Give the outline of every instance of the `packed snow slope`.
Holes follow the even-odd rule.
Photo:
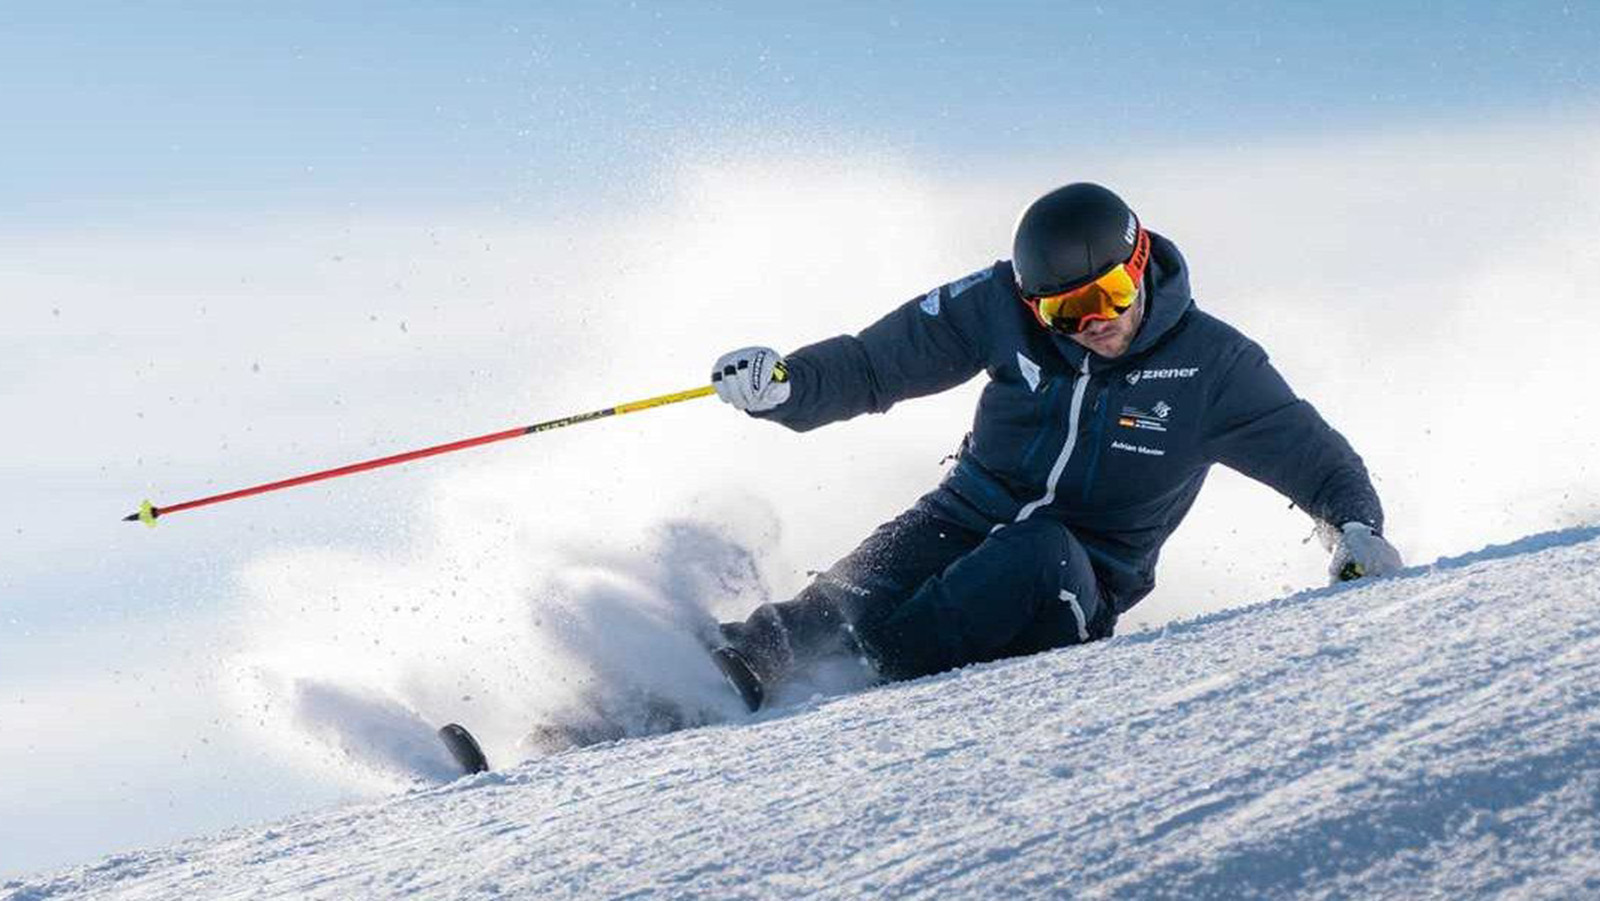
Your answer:
[[[815,698],[743,721],[570,751],[385,800],[108,859],[80,869],[5,884],[0,895],[15,901],[49,898],[293,897],[908,896],[1576,898],[1600,896],[1600,528],[1544,534],[1375,582],[1314,591],[1092,646],[981,666],[843,697]]]

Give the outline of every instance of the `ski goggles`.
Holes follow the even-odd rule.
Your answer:
[[[1149,237],[1141,227],[1136,239],[1134,252],[1126,262],[1120,263],[1088,283],[1064,292],[1037,296],[1025,296],[1024,301],[1043,326],[1064,334],[1076,334],[1093,321],[1116,319],[1132,308],[1137,296],[1149,255]]]

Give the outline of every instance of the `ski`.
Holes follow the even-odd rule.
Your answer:
[[[525,748],[546,754],[629,737],[626,729],[602,723],[574,726],[537,726],[523,742]],[[759,677],[743,654],[730,645],[711,649],[709,656],[730,686],[751,712],[759,711],[765,699],[765,691]],[[486,756],[478,742],[465,727],[457,723],[450,723],[438,729],[437,735],[465,776],[488,771],[490,767]],[[668,705],[659,710],[658,722],[667,727],[658,730],[667,732],[697,724]]]
[[[487,771],[489,767],[486,757],[479,744],[467,729],[458,724],[452,723],[439,728],[438,735],[453,758],[467,776]]]

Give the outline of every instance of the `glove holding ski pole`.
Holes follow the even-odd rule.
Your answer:
[[[754,346],[739,349],[723,355],[716,362],[710,379],[719,397],[736,408],[748,412],[763,412],[777,407],[789,398],[791,391],[787,371],[782,356],[773,348]]]
[[[1404,568],[1404,563],[1397,549],[1365,523],[1352,521],[1341,526],[1338,532],[1330,535],[1332,555],[1329,567],[1330,585],[1361,578],[1379,578],[1395,574]]]

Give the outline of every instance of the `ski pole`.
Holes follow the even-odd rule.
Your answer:
[[[649,409],[715,394],[715,386],[706,386],[621,404],[607,408],[492,433],[352,464],[161,507],[145,499],[138,511],[124,517],[124,521],[140,521],[154,528],[157,518],[181,511],[333,478],[564,427],[580,423]],[[784,380],[775,374],[774,379]]]

